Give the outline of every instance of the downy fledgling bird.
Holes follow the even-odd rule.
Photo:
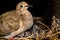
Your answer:
[[[31,28],[33,24],[33,18],[31,13],[27,10],[28,8],[29,7],[33,7],[31,6],[30,6],[24,1],[23,1],[19,3],[18,3],[16,7],[16,10],[8,11],[2,14],[0,17],[1,21],[0,19],[0,34],[9,34],[5,36],[3,37],[5,38],[11,38],[27,30]]]

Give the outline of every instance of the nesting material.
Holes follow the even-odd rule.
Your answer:
[[[51,29],[49,27],[47,27],[47,25],[45,26],[45,24],[43,25],[41,21],[39,21],[40,19],[37,17],[36,18],[38,18],[38,19],[34,19],[34,24],[32,28],[21,33],[22,33],[14,37],[14,38],[11,38],[7,40],[12,40],[13,39],[13,40],[59,40],[60,38],[59,39],[60,31],[57,30],[55,30],[55,28],[53,28],[58,26],[53,26],[53,25],[51,25]],[[57,23],[56,21],[55,22],[53,22],[55,19],[53,20],[52,23],[55,23],[55,22]],[[58,29],[58,28],[56,28],[56,29]],[[54,29],[54,31],[52,29]],[[38,22],[35,22],[38,21]],[[40,22],[40,23],[39,22]]]

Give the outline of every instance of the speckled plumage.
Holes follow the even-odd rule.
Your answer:
[[[28,4],[26,2],[22,1],[23,2],[18,3],[16,7],[16,10],[9,11],[4,13],[0,16],[0,33],[1,35],[6,34],[10,34],[6,36],[4,37],[6,38],[10,38],[15,36],[25,31],[26,30],[30,29],[32,27],[33,23],[33,18],[31,14],[27,9],[28,8]]]

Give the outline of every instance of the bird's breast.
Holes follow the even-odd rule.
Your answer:
[[[19,27],[25,27],[27,29],[31,28],[33,24],[33,18],[30,12],[26,12],[22,14],[21,14],[22,26]]]

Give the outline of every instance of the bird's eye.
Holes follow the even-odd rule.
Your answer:
[[[24,5],[20,5],[21,9],[23,6]]]

